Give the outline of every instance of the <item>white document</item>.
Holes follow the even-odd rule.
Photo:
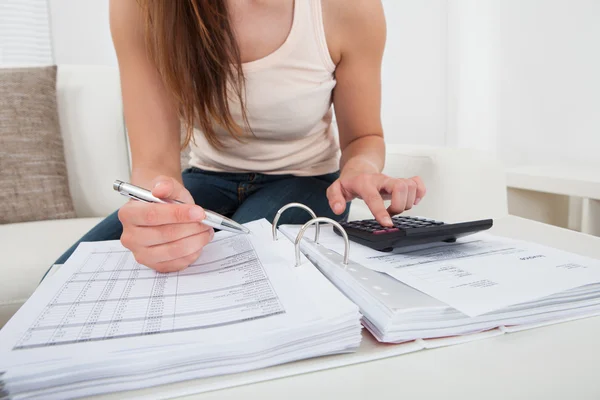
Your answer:
[[[194,264],[180,272],[161,274],[137,263],[132,254],[115,241],[81,244],[65,264],[45,281],[0,332],[0,397],[62,399],[136,389],[252,370],[309,358],[357,351],[362,339],[359,308],[341,293],[308,261],[296,268],[293,244],[285,239],[273,241],[269,222],[262,220],[246,224],[252,232],[248,235],[219,232]]]
[[[159,274],[136,263],[130,251],[97,248],[79,265],[78,270],[61,288],[43,309],[16,344],[17,349],[129,337],[134,337],[165,332],[175,332],[237,323],[244,320],[268,317],[285,311],[249,241],[244,236],[235,236],[217,241],[225,251],[213,252],[210,245],[203,259],[184,271],[171,274]]]
[[[499,310],[509,306],[535,300],[577,287],[600,282],[600,261],[536,244],[481,233],[466,237],[454,244],[442,243],[418,246],[389,253],[380,252],[353,242],[350,246],[350,259],[368,268],[388,274],[399,281],[443,302],[469,316],[475,316]],[[328,227],[322,227],[320,244],[342,255],[344,250],[343,240]]]
[[[310,321],[321,316],[320,305],[314,303],[298,283],[297,271],[293,267],[293,253],[289,252],[289,243],[265,242],[266,227],[262,227],[256,235],[232,235],[225,232],[219,233],[213,242],[206,246],[197,262],[182,272],[160,274],[137,263],[130,252],[117,242],[82,243],[73,257],[42,285],[9,324],[11,328],[0,331],[0,369],[3,365],[28,364],[40,358],[62,360],[66,357],[100,358],[108,352],[126,352],[192,343],[196,346],[240,340],[255,332],[274,331]],[[170,334],[168,344],[161,336],[166,333]],[[95,346],[86,346],[90,342],[95,342]]]

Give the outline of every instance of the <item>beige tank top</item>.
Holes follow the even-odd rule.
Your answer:
[[[332,122],[332,91],[336,83],[334,76],[335,66],[329,54],[323,27],[320,0],[295,0],[293,22],[288,36],[282,46],[266,57],[244,64],[247,116],[252,133],[245,132],[242,144],[224,130],[217,127],[216,131],[224,145],[223,149],[215,149],[206,140],[202,132],[194,131],[194,141],[191,145],[191,165],[205,170],[228,172],[258,172],[268,174],[292,174],[300,176],[320,175],[337,171],[339,167],[339,147],[336,133]],[[238,101],[230,105],[233,118],[240,126],[244,126]]]

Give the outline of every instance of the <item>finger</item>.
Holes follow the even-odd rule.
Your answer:
[[[336,180],[334,183],[329,186],[326,193],[330,207],[335,214],[338,215],[342,214],[345,210],[346,206],[346,200],[342,192],[342,187],[340,181]]]
[[[192,223],[173,224],[145,227],[140,227],[136,226],[124,232],[121,237],[121,241],[126,248],[135,247],[148,247],[173,242],[187,237],[192,236],[208,231],[210,227],[201,223],[191,222]]]
[[[376,188],[372,186],[369,186],[363,189],[363,193],[359,193],[369,208],[371,212],[375,218],[381,225],[390,227],[394,225],[393,224],[391,218],[386,209],[382,198],[380,194]]]
[[[386,183],[385,188],[388,193],[391,193],[391,201],[390,205],[387,209],[388,215],[395,215],[401,213],[407,209],[407,199],[408,187],[404,179],[389,179]]]
[[[167,262],[175,261],[189,256],[202,250],[205,245],[209,243],[214,235],[214,230],[210,230],[199,234],[184,238],[174,242],[148,247],[144,249],[139,261],[143,264],[151,268],[156,269],[155,267],[159,265],[166,265]]]
[[[202,222],[206,216],[204,211],[200,206],[189,204],[151,204],[139,202],[131,202],[122,207],[118,213],[119,218],[123,225],[150,226],[196,222]]]
[[[150,267],[160,273],[165,273],[176,272],[184,270],[197,261],[203,251],[201,250],[185,257],[179,259],[161,263],[156,264]]]
[[[404,180],[404,181],[407,188],[406,197],[406,201],[405,210],[409,210],[413,207],[416,200],[417,185],[418,184],[411,179]]]
[[[182,257],[178,259],[159,263],[157,263],[151,267],[157,271],[157,272],[164,273],[180,271],[188,267],[198,260],[201,254],[204,247],[203,248],[189,255]],[[210,233],[209,242],[214,238],[214,230],[210,229],[209,235]]]
[[[194,200],[189,192],[182,184],[171,177],[165,176],[159,176],[152,181],[153,186],[152,190],[152,194],[157,197],[163,199],[179,200],[187,204],[194,204]]]
[[[418,206],[419,203],[426,194],[426,188],[421,178],[417,176],[411,178],[411,180],[415,182],[417,186],[415,200],[414,204]]]

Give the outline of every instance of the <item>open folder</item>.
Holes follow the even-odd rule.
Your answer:
[[[347,237],[341,238],[318,222],[336,222],[316,217],[304,226],[284,226],[277,230],[277,219],[288,207],[283,208],[272,225],[265,220],[250,222],[251,235],[236,235],[220,231],[192,266],[178,273],[159,274],[135,262],[134,256],[116,241],[81,244],[69,260],[53,275],[46,280],[0,332],[0,397],[68,398],[128,390],[142,390],[160,385],[167,388],[194,379],[194,383],[181,392],[186,394],[380,358],[497,335],[505,332],[600,313],[598,292],[591,274],[590,285],[564,292],[551,298],[517,305],[504,313],[471,317],[430,296],[399,281],[389,274],[374,270],[351,259]],[[380,347],[361,329],[361,323],[380,341],[407,343]],[[260,374],[256,370],[271,367],[271,372]],[[333,242],[342,244],[343,251],[337,252]],[[288,364],[299,359],[311,362]]]
[[[474,235],[452,244],[441,243],[402,249],[395,253],[381,253],[356,243],[349,246],[329,226],[321,227],[318,243],[308,231],[300,242],[296,239],[301,227],[284,225],[279,228],[286,237],[297,242],[305,255],[344,293],[361,309],[364,325],[380,342],[399,343],[417,340],[460,337],[468,341],[468,335],[498,329],[502,331],[516,331],[572,319],[600,315],[600,261],[540,245],[483,234]],[[349,261],[342,268],[344,251],[350,251]]]
[[[132,254],[116,241],[81,244],[67,262],[40,287],[0,332],[0,391],[9,397],[68,398],[141,388],[193,379],[246,371],[308,358],[356,351],[362,340],[359,308],[337,290],[324,276],[307,261],[299,268],[295,266],[294,247],[288,240],[272,241],[270,224],[263,219],[246,225],[253,231],[249,235],[218,232],[193,265],[178,273],[159,274],[137,263]]]

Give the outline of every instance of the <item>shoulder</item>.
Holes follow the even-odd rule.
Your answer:
[[[381,0],[321,0],[325,33],[332,58],[336,64],[340,61],[344,54],[366,50],[382,52],[386,42],[386,22],[383,7]]]
[[[109,19],[110,29],[113,41],[116,48],[117,52],[131,45],[135,47],[143,46],[144,42],[144,24],[142,11],[138,0],[110,0],[109,5]]]

